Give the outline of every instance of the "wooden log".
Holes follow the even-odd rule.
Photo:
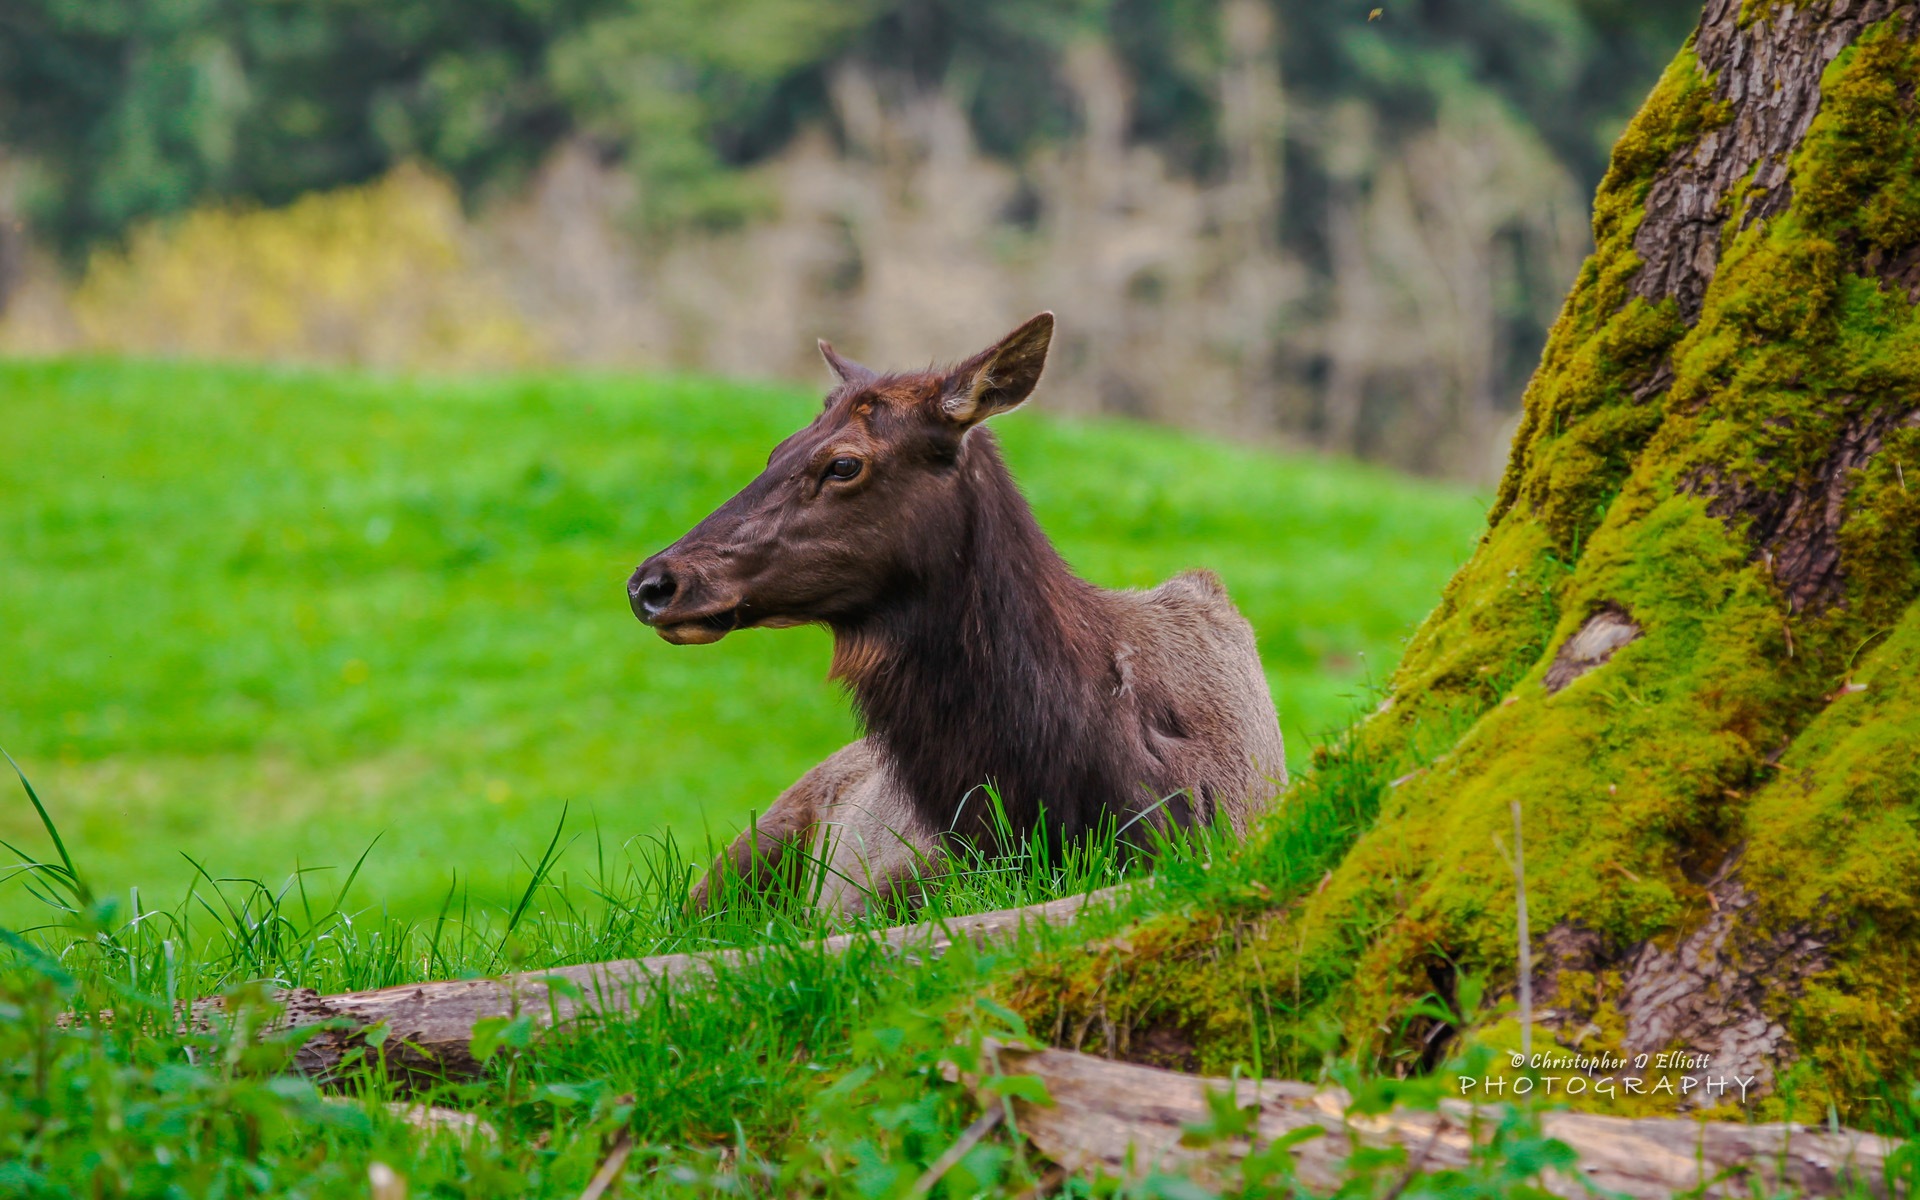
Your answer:
[[[384,1024],[387,1032],[381,1048],[388,1070],[398,1076],[444,1077],[476,1074],[479,1067],[469,1049],[475,1025],[485,1018],[525,1013],[543,1027],[592,1013],[605,1014],[628,1011],[656,990],[709,979],[718,971],[746,966],[774,951],[756,947],[602,962],[470,980],[413,984],[326,996],[312,989],[286,989],[275,996],[284,1009],[278,1028],[322,1027],[296,1052],[296,1067],[323,1080],[333,1075],[347,1056],[365,1045],[366,1030]],[[818,954],[838,954],[861,942],[873,942],[903,956],[936,957],[964,938],[977,944],[1027,928],[1068,923],[1089,906],[1111,901],[1122,889],[1118,886],[1040,904],[826,937],[811,946]],[[209,1021],[224,1008],[218,997],[195,1006],[195,1020]]]
[[[1263,1143],[1311,1126],[1324,1132],[1291,1148],[1299,1181],[1309,1190],[1330,1193],[1346,1179],[1345,1160],[1357,1145],[1404,1147],[1409,1169],[1439,1171],[1465,1167],[1476,1145],[1484,1146],[1498,1121],[1487,1109],[1447,1100],[1438,1112],[1398,1111],[1378,1116],[1348,1116],[1345,1092],[1293,1082],[1202,1078],[1056,1049],[1035,1051],[993,1046],[994,1065],[1004,1074],[1033,1075],[1045,1082],[1052,1105],[1016,1101],[1017,1127],[1033,1146],[1069,1171],[1097,1170],[1136,1178],[1156,1170],[1177,1171],[1217,1185],[1237,1175],[1236,1164],[1251,1149],[1245,1138],[1205,1149],[1181,1145],[1184,1127],[1209,1122],[1208,1091],[1233,1093],[1237,1108],[1258,1104],[1257,1131]],[[1831,1132],[1793,1124],[1737,1124],[1686,1118],[1631,1119],[1570,1112],[1543,1112],[1540,1118],[1544,1133],[1569,1145],[1580,1159],[1573,1173],[1547,1172],[1545,1183],[1555,1194],[1587,1200],[1593,1187],[1633,1197],[1664,1197],[1697,1189],[1706,1198],[1783,1192],[1825,1197],[1857,1190],[1887,1197],[1886,1162],[1898,1142],[1847,1129]]]

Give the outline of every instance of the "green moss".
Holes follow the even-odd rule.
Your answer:
[[[1407,751],[1411,734],[1436,714],[1487,709],[1545,648],[1544,635],[1559,617],[1554,592],[1640,452],[1665,417],[1662,405],[1633,398],[1686,330],[1673,305],[1629,300],[1629,284],[1642,265],[1631,244],[1649,187],[1675,153],[1727,119],[1726,107],[1712,100],[1712,80],[1700,74],[1690,44],[1664,74],[1641,112],[1622,135],[1596,201],[1595,249],[1554,327],[1527,395],[1523,418],[1480,553],[1455,579],[1411,643],[1394,683],[1395,708],[1368,731],[1390,754]]]
[[[1576,557],[1581,540],[1596,526],[1634,460],[1664,419],[1664,409],[1657,401],[1636,399],[1632,391],[1646,382],[1685,330],[1670,302],[1654,307],[1636,299],[1580,343],[1562,370],[1540,379],[1528,401],[1540,414],[1536,436],[1515,454],[1527,467],[1517,487],[1525,512],[1541,523],[1559,554]]]
[[[1560,645],[1600,603],[1624,604],[1646,632],[1605,667],[1549,700],[1533,692],[1542,663],[1510,704],[1488,714],[1435,774],[1409,784],[1405,805],[1419,829],[1399,830],[1390,810],[1351,861],[1378,870],[1368,851],[1376,838],[1431,866],[1402,919],[1410,930],[1440,929],[1439,945],[1454,960],[1496,968],[1511,962],[1511,889],[1486,841],[1502,827],[1508,797],[1527,803],[1529,854],[1555,867],[1528,899],[1539,927],[1574,920],[1623,944],[1698,921],[1703,900],[1695,881],[1751,832],[1748,817],[1768,803],[1769,757],[1803,737],[1874,624],[1909,607],[1920,588],[1920,497],[1900,485],[1904,458],[1917,448],[1913,430],[1898,430],[1852,485],[1839,539],[1846,592],[1834,605],[1795,614],[1754,549],[1751,523],[1708,513],[1711,484],[1781,495],[1815,490],[1841,432],[1881,426],[1920,396],[1920,325],[1907,301],[1860,273],[1862,249],[1912,246],[1920,232],[1899,223],[1914,179],[1912,99],[1884,86],[1887,72],[1912,79],[1913,52],[1886,27],[1870,31],[1826,76],[1827,101],[1792,165],[1795,202],[1782,216],[1735,233],[1706,296],[1699,322],[1670,348],[1675,374],[1663,411],[1557,597],[1563,616],[1549,644]],[[1528,451],[1514,517],[1543,521],[1558,545],[1592,491],[1580,474],[1579,433],[1626,406],[1619,383],[1668,332],[1629,305],[1559,362],[1592,364],[1537,383],[1528,403],[1569,433]],[[1808,1045],[1832,1047],[1839,1028],[1815,1030],[1804,1013],[1845,1011],[1864,1033],[1862,1007],[1814,1003],[1834,985],[1851,997],[1913,996],[1917,985],[1854,947],[1838,955],[1837,984],[1818,983],[1801,1011]],[[1806,866],[1789,807],[1775,842],[1754,841],[1747,859],[1762,891]],[[1345,1022],[1354,1041],[1379,1048],[1394,996]],[[1887,713],[1878,736],[1909,747],[1920,730],[1920,712]],[[1913,1040],[1881,1026],[1879,1065],[1912,1053]],[[1896,985],[1885,991],[1846,985],[1851,962]],[[1857,743],[1835,753],[1872,774],[1882,756]],[[1873,776],[1884,795],[1913,795],[1909,779]],[[1911,822],[1911,799],[1892,803]],[[1783,865],[1762,866],[1794,845]]]
[[[1914,121],[1913,89],[1920,66],[1913,44],[1901,39],[1890,21],[1868,31],[1831,63],[1823,81],[1822,107],[1817,128],[1810,132],[1802,170],[1797,171],[1795,207],[1811,225],[1856,234],[1865,249],[1896,253],[1920,243],[1920,170],[1916,170],[1920,133]]]
[[[1802,1047],[1850,1047],[1855,1053],[1830,1056],[1808,1101],[1856,1100],[1880,1082],[1914,1073],[1920,1053],[1920,879],[1920,756],[1914,752],[1920,725],[1920,607],[1913,607],[1893,630],[1881,633],[1856,658],[1827,706],[1782,759],[1772,781],[1757,791],[1746,811],[1747,880],[1762,899],[1770,926],[1806,929],[1833,940],[1834,967],[1782,1012]]]
[[[1712,99],[1713,78],[1701,74],[1691,41],[1663,75],[1638,115],[1621,135],[1596,197],[1593,226],[1596,250],[1585,263],[1553,330],[1525,399],[1523,418],[1490,520],[1496,524],[1526,495],[1536,501],[1552,492],[1549,479],[1569,480],[1577,473],[1595,476],[1578,488],[1582,498],[1554,523],[1557,545],[1566,550],[1593,521],[1590,501],[1606,494],[1624,471],[1624,461],[1644,438],[1644,422],[1614,418],[1601,429],[1579,429],[1580,420],[1651,376],[1662,354],[1684,331],[1671,308],[1629,310],[1630,286],[1642,263],[1633,246],[1649,189],[1674,155],[1729,119],[1728,107]],[[1555,461],[1549,450],[1566,437],[1572,446]]]
[[[1502,969],[1514,959],[1513,883],[1494,838],[1510,838],[1508,798],[1522,798],[1529,857],[1554,866],[1537,877],[1528,900],[1539,929],[1574,921],[1625,945],[1672,927],[1705,903],[1674,847],[1726,847],[1730,830],[1722,799],[1748,781],[1769,744],[1785,734],[1770,660],[1785,656],[1784,634],[1771,593],[1747,561],[1746,547],[1693,496],[1668,496],[1641,519],[1612,520],[1597,534],[1582,563],[1556,642],[1578,629],[1597,593],[1624,600],[1648,631],[1605,668],[1551,697],[1540,684],[1544,659],[1506,702],[1484,716],[1442,761],[1396,790],[1374,829],[1274,940],[1335,984],[1356,965],[1352,988],[1326,987],[1320,1011],[1306,1013],[1302,1035],[1324,1018],[1338,1018],[1352,1046],[1391,1054],[1395,1014],[1432,983],[1423,979],[1425,961],[1440,956],[1474,970]],[[1732,685],[1702,711],[1702,697]]]
[[[1880,452],[1865,470],[1854,493],[1849,498],[1847,517],[1837,537],[1846,571],[1852,582],[1852,601],[1862,629],[1862,642],[1848,653],[1847,671],[1863,650],[1901,619],[1901,598],[1920,594],[1920,429],[1910,425],[1888,433]],[[1912,377],[1920,378],[1919,365],[1912,370]]]
[[[1392,703],[1369,722],[1362,735],[1385,754],[1410,753],[1417,763],[1445,748],[1446,741],[1430,746],[1435,725],[1452,734],[1460,712],[1475,716],[1497,703],[1514,681],[1516,663],[1529,663],[1540,655],[1558,614],[1553,592],[1566,573],[1539,523],[1514,521],[1490,531],[1474,558],[1446,586],[1439,605],[1413,636],[1391,685]]]

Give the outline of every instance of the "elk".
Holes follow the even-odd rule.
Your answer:
[[[954,839],[993,846],[997,829],[1070,842],[1108,821],[1183,826],[1226,820],[1237,833],[1285,785],[1284,745],[1251,630],[1213,573],[1192,570],[1148,591],[1105,590],[1074,576],[1039,526],[983,421],[1021,405],[1038,385],[1055,324],[1045,312],[951,369],[879,374],[818,344],[835,381],[818,416],[773,449],[764,472],[668,548],[643,561],[627,582],[631,611],[672,645],[708,644],[744,628],[824,624],[834,637],[831,677],[849,690],[866,734],[804,775],[731,845],[693,897],[703,907],[716,871],[731,870],[760,888],[800,860],[826,864],[821,904],[856,913],[875,897],[902,895]],[[984,786],[991,783],[1003,816],[993,815]]]

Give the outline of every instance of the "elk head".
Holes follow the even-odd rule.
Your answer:
[[[1054,315],[1042,312],[987,349],[948,370],[882,375],[844,358],[823,341],[819,347],[836,381],[818,417],[775,447],[762,474],[669,547],[643,562],[628,580],[629,605],[638,618],[673,644],[706,644],[740,628],[821,623],[840,629],[857,625],[884,605],[907,598],[958,550],[968,535],[963,491],[967,434],[981,421],[1022,404],[1038,383],[1052,334]]]

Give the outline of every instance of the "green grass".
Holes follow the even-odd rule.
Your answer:
[[[1107,833],[1059,863],[1028,853],[977,862],[932,882],[926,917],[1042,900],[1128,879],[1132,886],[1067,926],[1030,928],[1018,937],[922,962],[861,941],[842,954],[823,953],[812,939],[837,924],[806,905],[737,901],[716,917],[692,918],[680,903],[671,845],[656,844],[634,857],[647,867],[565,884],[534,870],[519,904],[459,908],[429,922],[351,916],[298,890],[215,882],[173,911],[138,913],[92,894],[85,865],[57,851],[34,885],[67,913],[58,926],[0,941],[0,1195],[365,1195],[372,1163],[396,1170],[416,1196],[576,1197],[621,1137],[634,1141],[621,1195],[902,1196],[981,1113],[980,1102],[948,1078],[944,1063],[977,1069],[980,1039],[1023,1040],[1029,1033],[992,991],[1013,970],[1118,932],[1148,912],[1244,902],[1250,870],[1293,888],[1356,834],[1382,770],[1333,746],[1257,850],[1204,832],[1155,846],[1151,875]],[[529,1019],[494,1019],[474,1042],[493,1046],[485,1075],[402,1093],[369,1050],[322,1088],[288,1069],[299,1034],[263,1032],[274,1010],[258,980],[336,990],[714,945],[758,945],[760,953],[704,982],[657,994],[627,1012],[539,1033]],[[935,1196],[1019,1195],[1048,1177],[1030,1149],[1002,1128],[951,1167]],[[1547,1146],[1523,1115],[1506,1145],[1523,1170],[1492,1154],[1483,1169],[1428,1192],[1521,1200]],[[386,1107],[393,1101],[451,1107],[483,1119],[496,1134],[475,1139],[410,1129]],[[1070,1179],[1064,1195],[1202,1196],[1192,1185],[1160,1176],[1130,1190],[1089,1178]],[[1435,1104],[1445,1088],[1440,1077],[1412,1085],[1367,1083],[1362,1103]],[[1355,1195],[1377,1194],[1405,1171],[1404,1155],[1355,1164]],[[204,995],[223,994],[232,1019],[184,1030],[170,1014]],[[1289,1195],[1285,1175],[1262,1182],[1250,1172],[1244,1196]],[[1285,1149],[1255,1161],[1285,1167]]]
[[[364,1195],[371,1162],[392,1165],[419,1195],[576,1196],[622,1133],[639,1143],[623,1194],[698,1194],[747,1188],[783,1194],[896,1195],[978,1115],[974,1103],[938,1070],[983,1035],[1019,1037],[1019,1021],[985,995],[993,979],[1037,955],[1118,930],[1126,919],[1198,891],[1218,850],[1210,832],[1155,846],[1155,876],[1107,832],[1055,862],[1043,850],[978,861],[929,882],[924,918],[1049,899],[1131,879],[1133,887],[1066,928],[1032,928],[1013,941],[920,963],[864,942],[841,954],[823,953],[814,939],[845,924],[804,903],[734,896],[713,915],[685,911],[683,866],[669,841],[649,844],[608,872],[562,882],[535,863],[517,900],[498,908],[462,900],[427,922],[342,912],[331,895],[236,881],[204,881],[197,896],[171,910],[138,912],[96,891],[50,820],[42,834],[53,850],[30,877],[52,920],[23,938],[0,931],[0,1176],[1,1195]],[[587,1019],[539,1036],[529,1021],[496,1020],[485,1035],[498,1045],[485,1076],[400,1092],[371,1053],[344,1069],[325,1091],[288,1070],[297,1035],[260,1034],[274,1009],[259,981],[335,991],[734,944],[760,948],[757,957],[608,1019]],[[394,1100],[454,1107],[484,1119],[499,1136],[475,1141],[409,1129],[384,1106]],[[1015,1191],[1035,1177],[1003,1137],[954,1176]],[[205,996],[223,995],[234,1020],[186,1030],[167,1016]],[[854,928],[886,924],[879,913]]]
[[[772,443],[806,419],[818,398],[787,388],[696,380],[542,377],[488,381],[400,380],[342,373],[84,361],[0,363],[0,742],[23,761],[102,889],[166,905],[181,895],[197,860],[214,873],[282,880],[297,866],[332,868],[305,878],[324,892],[377,834],[355,895],[412,918],[435,912],[457,873],[462,893],[499,903],[547,840],[564,803],[584,840],[563,851],[557,877],[587,871],[595,843],[617,860],[630,840],[672,832],[691,854],[708,835],[722,837],[855,731],[845,700],[825,679],[829,639],[815,630],[754,632],[705,648],[670,648],[631,620],[621,587],[628,572],[756,473]],[[1310,736],[1342,723],[1366,677],[1382,678],[1479,530],[1481,505],[1465,493],[1346,463],[1242,450],[1152,427],[1047,420],[1044,387],[1035,408],[997,422],[1018,477],[1068,559],[1099,584],[1142,587],[1194,565],[1217,569],[1254,625],[1296,759]],[[30,810],[0,803],[0,837],[44,846]],[[0,921],[26,919],[34,907],[7,888]]]

